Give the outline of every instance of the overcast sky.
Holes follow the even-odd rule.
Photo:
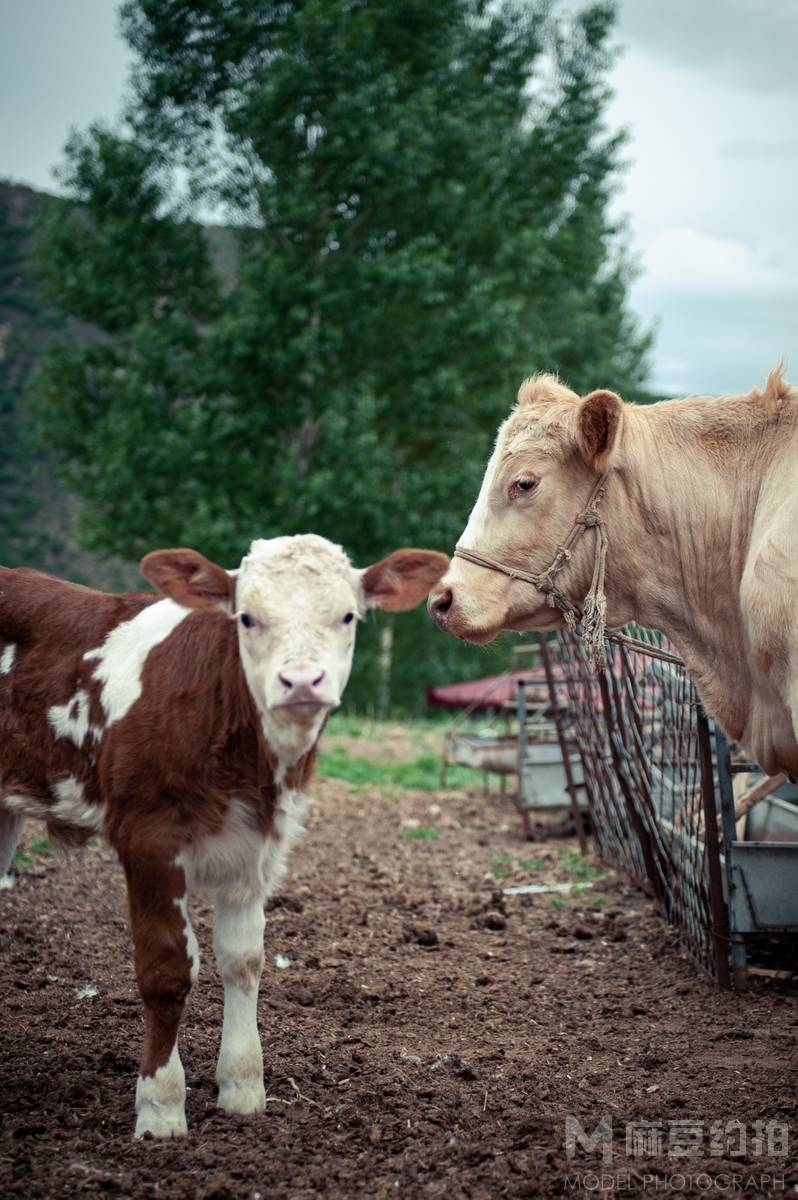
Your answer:
[[[761,380],[780,355],[786,357],[791,376],[798,379],[798,49],[798,0],[621,0],[617,40],[624,50],[613,76],[616,95],[610,113],[611,124],[629,128],[628,169],[616,204],[628,217],[632,246],[643,272],[632,293],[633,307],[646,322],[658,321],[651,385],[664,393],[742,391]],[[117,5],[111,0],[0,0],[0,176],[54,191],[53,170],[71,126],[83,127],[97,117],[112,119],[118,110],[131,57],[117,34]]]

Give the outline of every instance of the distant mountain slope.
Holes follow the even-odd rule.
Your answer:
[[[28,565],[101,587],[129,586],[136,580],[136,569],[130,564],[102,562],[78,546],[73,530],[77,501],[59,485],[55,476],[55,453],[35,434],[23,404],[24,387],[50,336],[59,334],[82,339],[93,335],[90,329],[70,320],[38,296],[28,260],[37,209],[46,198],[28,187],[0,181],[0,563],[11,566]]]

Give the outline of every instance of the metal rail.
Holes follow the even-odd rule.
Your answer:
[[[680,657],[659,633],[633,627],[607,637],[607,665],[596,677],[577,637],[562,630],[553,647],[568,690],[568,713],[558,723],[564,759],[575,743],[582,761],[599,855],[631,876],[657,902],[694,958],[724,987],[730,986],[729,953],[730,939],[723,887],[712,744],[709,723]]]
[[[798,960],[798,894],[793,883],[798,873],[798,841],[782,840],[791,830],[787,820],[779,841],[737,840],[733,775],[760,771],[756,764],[734,761],[722,731],[713,729],[678,653],[658,632],[634,626],[607,636],[605,667],[596,674],[579,637],[561,630],[544,655],[563,759],[567,763],[579,752],[599,855],[628,874],[657,901],[690,953],[723,987],[744,988],[751,957],[794,971]],[[562,703],[562,682],[555,693],[554,680],[562,678],[568,695],[567,709]]]

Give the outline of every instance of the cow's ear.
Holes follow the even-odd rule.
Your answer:
[[[143,557],[140,566],[141,574],[160,591],[177,602],[189,608],[204,608],[221,607],[228,611],[232,610],[235,581],[224,569],[192,549],[179,548],[154,551]]]
[[[449,564],[448,557],[443,553],[428,550],[406,548],[395,551],[363,572],[362,581],[366,606],[378,607],[388,611],[405,611],[413,608],[424,600],[432,588],[445,573]]]
[[[591,393],[580,402],[577,419],[577,437],[580,451],[586,463],[600,471],[607,470],[617,461],[624,419],[624,405],[619,396],[608,390],[598,390]]]

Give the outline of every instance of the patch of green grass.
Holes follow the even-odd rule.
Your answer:
[[[407,839],[416,840],[426,840],[435,839],[439,836],[437,830],[431,827],[419,826],[407,828],[403,833],[403,837]]]
[[[517,865],[520,870],[525,873],[534,872],[544,869],[546,865],[546,861],[540,858],[518,859]]]
[[[607,897],[600,895],[592,896],[590,902],[591,907],[595,907],[599,908],[604,905],[608,902]]]
[[[335,712],[330,718],[326,727],[327,736],[337,736],[360,737],[369,735],[372,731],[371,727],[373,723],[362,717],[355,715],[349,715]]]
[[[512,859],[510,855],[501,853],[494,856],[492,863],[491,870],[494,877],[498,879],[506,878],[510,874],[512,863]]]
[[[527,874],[542,870],[547,865],[546,860],[539,858],[522,858],[514,861],[511,855],[504,853],[497,853],[492,860],[491,871],[495,878],[500,879],[506,878],[512,873],[514,865],[516,871]]]
[[[317,772],[322,777],[341,779],[357,787],[372,785],[381,788],[394,787],[432,791],[440,788],[441,760],[437,755],[429,753],[418,756],[414,761],[388,763],[372,761],[360,756],[352,756],[343,748],[334,746],[319,753]],[[465,768],[449,768],[446,787],[466,786],[474,783],[474,773]]]
[[[13,862],[17,865],[23,867],[33,865],[39,857],[50,857],[56,853],[57,848],[47,837],[39,836],[31,839],[26,849],[18,849],[13,856]]]
[[[561,868],[580,882],[591,882],[603,877],[606,873],[604,869],[593,865],[583,858],[579,852],[561,850]]]
[[[562,897],[556,896],[551,899],[550,904],[551,907],[557,909],[562,909],[566,907],[566,902]]]

